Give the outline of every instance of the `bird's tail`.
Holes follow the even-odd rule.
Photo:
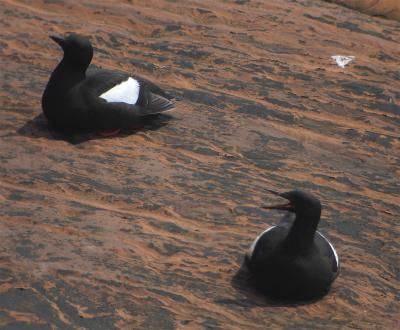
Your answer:
[[[162,96],[153,93],[149,93],[149,94],[146,101],[146,105],[141,107],[140,110],[140,115],[144,115],[143,116],[147,115],[156,114],[168,111],[174,108],[175,107],[174,103],[170,100]]]

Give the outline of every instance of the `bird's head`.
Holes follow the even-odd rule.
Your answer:
[[[64,58],[69,61],[76,65],[86,67],[90,64],[93,56],[93,48],[89,40],[84,37],[74,33],[70,33],[63,37],[59,36],[51,35],[50,38],[58,44],[63,49],[64,53]]]
[[[262,208],[267,209],[271,209],[286,210],[298,214],[310,215],[313,214],[320,216],[321,212],[321,204],[319,200],[314,196],[308,193],[299,190],[295,190],[287,192],[281,193],[271,190],[268,191],[289,201],[287,203],[268,206],[262,206]]]

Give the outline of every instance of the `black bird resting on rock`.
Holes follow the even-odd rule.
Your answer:
[[[173,97],[148,80],[122,72],[93,68],[89,68],[93,55],[93,47],[87,38],[76,34],[70,34],[65,37],[51,36],[54,41],[63,49],[64,55],[61,61],[52,73],[42,98],[42,106],[44,114],[55,128],[66,133],[85,132],[104,132],[108,134],[116,133],[123,128],[130,128],[147,116],[161,113],[174,108]]]
[[[288,203],[270,206],[262,206],[266,209],[275,209],[293,212],[296,216],[292,224],[282,224],[268,228],[254,240],[245,258],[246,263],[253,277],[256,286],[260,291],[275,299],[297,301],[302,300],[313,300],[321,297],[328,293],[331,285],[339,273],[339,261],[338,256],[332,244],[317,229],[321,213],[321,204],[319,200],[310,194],[300,191],[292,191],[283,193],[271,192],[288,200]]]

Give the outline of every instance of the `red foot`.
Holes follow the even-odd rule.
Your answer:
[[[98,133],[103,137],[109,137],[117,134],[122,130],[119,128],[115,128],[117,129],[111,129],[100,132]]]

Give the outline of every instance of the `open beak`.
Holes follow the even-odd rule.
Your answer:
[[[49,37],[63,48],[66,43],[65,39],[63,37],[54,35],[50,35]]]
[[[278,204],[267,206],[261,206],[261,208],[266,209],[271,209],[284,210],[294,212],[294,206],[289,199],[289,202],[282,204]],[[287,198],[280,193],[273,190],[270,190],[268,189],[269,192],[273,194],[284,198],[287,199]]]

